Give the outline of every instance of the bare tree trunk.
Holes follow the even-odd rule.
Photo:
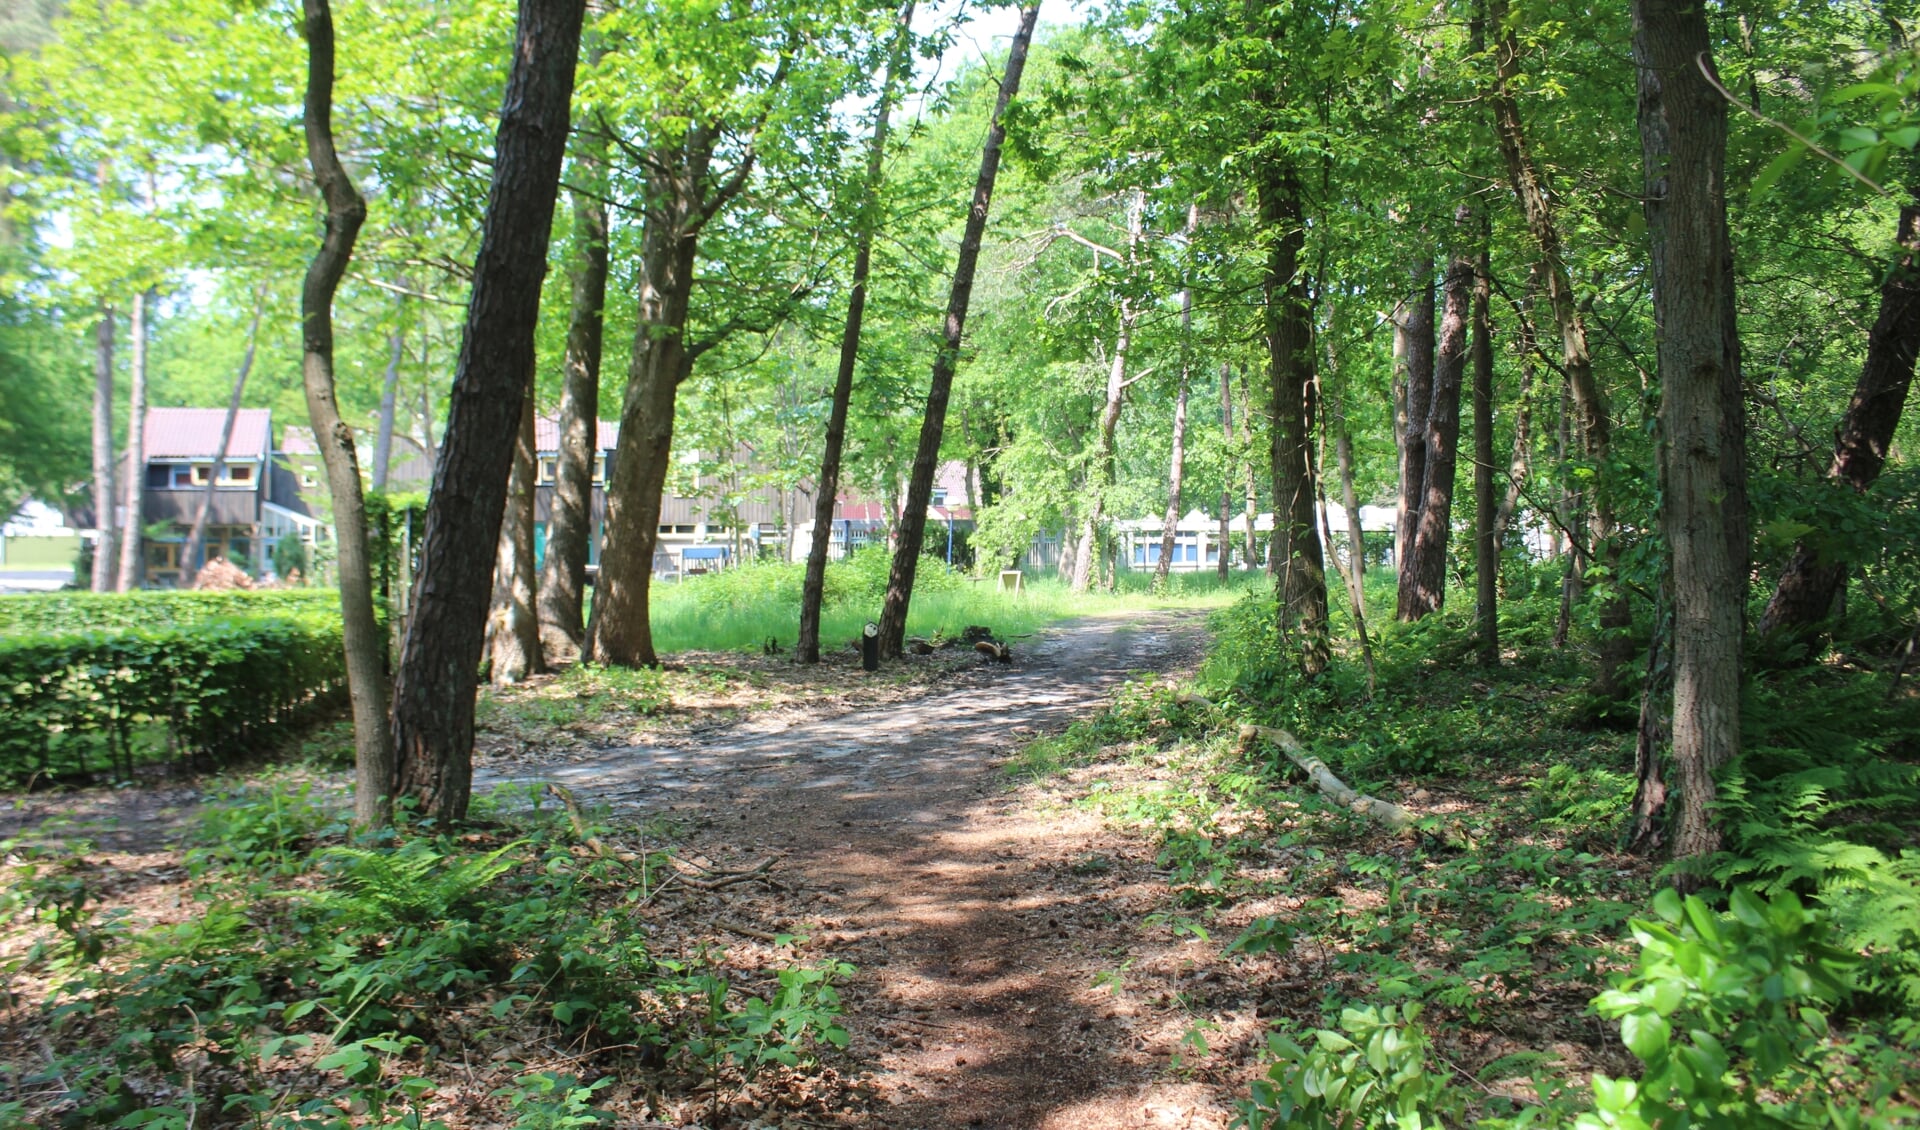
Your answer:
[[[1474,267],[1471,353],[1474,444],[1474,472],[1477,642],[1479,662],[1487,667],[1499,665],[1498,606],[1500,559],[1496,531],[1496,510],[1494,480],[1493,393],[1494,366],[1491,315],[1491,274],[1487,223],[1483,215],[1480,225],[1481,248]]]
[[[383,389],[376,426],[375,446],[371,471],[371,489],[376,492],[384,492],[387,488],[391,466],[392,443],[397,407],[398,387],[404,353],[404,334],[397,325],[389,334],[389,362],[384,376]],[[399,304],[404,311],[404,299]]]
[[[545,558],[538,588],[538,618],[544,661],[550,666],[577,660],[585,642],[583,610],[586,566],[591,555],[593,478],[600,447],[598,429],[600,372],[604,338],[604,312],[609,266],[609,224],[607,206],[595,193],[604,182],[606,139],[580,132],[582,148],[575,160],[574,177],[587,188],[572,190],[575,254],[571,275],[571,309],[557,422],[559,451],[549,514]]]
[[[1445,308],[1439,332],[1430,399],[1424,411],[1410,403],[1410,412],[1424,419],[1423,485],[1412,544],[1400,571],[1396,616],[1403,621],[1416,621],[1441,609],[1444,605],[1447,555],[1451,532],[1451,509],[1456,480],[1460,399],[1467,360],[1468,330],[1474,269],[1471,259],[1457,254],[1449,262],[1444,281]]]
[[[1097,552],[1102,542],[1107,498],[1115,483],[1114,451],[1117,428],[1131,380],[1125,377],[1138,310],[1130,298],[1121,298],[1119,305],[1119,324],[1105,391],[1105,399],[1096,431],[1095,448],[1087,469],[1088,499],[1082,523],[1076,568],[1070,588],[1075,594],[1087,591],[1095,575],[1090,565],[1104,558]],[[1135,254],[1143,233],[1145,193],[1135,188],[1128,207],[1128,244],[1125,261],[1130,272],[1135,265]]]
[[[1330,662],[1328,603],[1322,546],[1316,517],[1312,449],[1312,422],[1314,418],[1312,323],[1308,286],[1299,258],[1306,235],[1299,183],[1290,167],[1268,167],[1260,185],[1261,221],[1272,243],[1263,283],[1273,419],[1271,449],[1275,522],[1270,553],[1278,576],[1279,628],[1284,639],[1297,633],[1303,671],[1311,678],[1323,672]]]
[[[1531,312],[1534,289],[1530,284],[1527,312],[1520,320],[1518,349],[1521,374],[1521,380],[1516,402],[1515,425],[1507,475],[1507,484],[1494,524],[1495,556],[1503,554],[1512,519],[1517,510],[1523,486],[1530,471],[1532,442],[1531,427],[1532,402],[1536,367],[1534,356],[1535,343]],[[1537,281],[1538,269],[1536,265],[1533,278]]]
[[[1353,510],[1348,508],[1349,520],[1354,522],[1350,532],[1352,537],[1346,571],[1339,570],[1338,554],[1334,551],[1324,472],[1324,449],[1322,445],[1313,467],[1320,535],[1340,574],[1349,596],[1349,610],[1353,619],[1367,677],[1368,695],[1372,695],[1377,687],[1377,673],[1365,616],[1361,583],[1364,567],[1360,558],[1363,548]],[[1316,379],[1317,396],[1325,410],[1324,390]],[[1341,442],[1346,440],[1343,426],[1339,431]],[[1326,421],[1322,420],[1322,434],[1326,429]]]
[[[1865,362],[1848,407],[1837,428],[1828,478],[1860,494],[1869,490],[1881,473],[1912,385],[1920,346],[1920,204],[1909,202],[1900,212],[1896,237],[1901,252],[1883,282],[1877,318],[1870,331]],[[1831,612],[1849,566],[1845,560],[1825,558],[1805,543],[1797,546],[1771,595],[1756,631],[1764,637],[1787,633],[1811,641]]]
[[[1164,515],[1160,557],[1157,563],[1153,586],[1156,591],[1163,591],[1167,586],[1181,512],[1185,454],[1184,448],[1191,365],[1192,289],[1190,285],[1181,292],[1181,363],[1171,441],[1168,506]],[[1186,224],[1186,245],[1191,247],[1198,220],[1198,203],[1191,203]]]
[[[1562,365],[1577,417],[1576,428],[1586,459],[1593,464],[1597,476],[1590,497],[1591,537],[1598,563],[1610,573],[1617,573],[1616,523],[1608,485],[1612,426],[1594,373],[1585,325],[1564,263],[1558,226],[1538,170],[1533,161],[1511,87],[1520,71],[1519,48],[1507,15],[1507,0],[1489,0],[1489,19],[1504,31],[1495,49],[1497,78],[1491,98],[1497,133],[1513,191],[1521,204],[1530,232],[1541,253],[1547,299],[1562,337]],[[1616,588],[1599,614],[1603,640],[1594,691],[1606,701],[1619,699],[1625,667],[1634,649],[1627,632],[1632,619],[1624,591]],[[1576,568],[1583,552],[1575,548]]]
[[[1251,453],[1254,436],[1254,420],[1253,399],[1246,370],[1243,366],[1241,373],[1242,415],[1241,476],[1243,483],[1243,549],[1248,569],[1259,569],[1257,537],[1255,527],[1257,519],[1257,476]],[[1266,572],[1274,574],[1276,566],[1270,555]]]
[[[184,582],[196,578],[218,481],[221,477],[247,380],[256,355],[257,338],[266,293],[263,287],[256,291],[255,303],[242,358],[233,385],[212,467],[192,526],[180,556]],[[262,467],[261,475],[270,474],[270,468]]]
[[[879,628],[880,653],[891,658],[901,655],[913,582],[923,542],[926,517],[944,427],[945,415],[962,339],[977,263],[1006,132],[1005,117],[1009,103],[1017,91],[1038,16],[1038,3],[1024,7],[1003,75],[961,243],[944,324],[944,340],[934,362],[927,404]]]
[[[491,682],[496,686],[512,685],[544,670],[535,602],[534,531],[534,493],[536,482],[534,390],[530,378],[514,446],[498,548],[487,641]]]
[[[1634,0],[1634,50],[1639,69],[1639,118],[1647,181],[1646,199],[1658,348],[1665,464],[1663,523],[1670,552],[1673,601],[1673,701],[1672,748],[1680,806],[1672,844],[1679,858],[1704,856],[1718,849],[1720,835],[1712,819],[1714,773],[1740,751],[1742,615],[1745,586],[1721,505],[1729,478],[1723,441],[1730,365],[1725,273],[1729,256],[1724,194],[1726,104],[1699,68],[1711,65],[1711,41],[1702,0]]]
[[[116,591],[125,592],[140,588],[144,578],[144,522],[143,507],[146,463],[144,433],[146,411],[149,341],[149,310],[154,290],[149,288],[135,294],[130,314],[131,357],[130,362],[130,395],[126,478],[123,492],[125,515],[118,546],[119,556]]]
[[[1228,581],[1232,551],[1229,514],[1232,504],[1230,487],[1232,470],[1231,455],[1235,441],[1233,421],[1233,406],[1229,363],[1222,361],[1220,365],[1220,401],[1224,443],[1224,449],[1228,454],[1222,465],[1223,476],[1218,511],[1219,535],[1218,579],[1223,585]]]
[[[114,309],[102,302],[99,320],[96,324],[94,364],[95,388],[92,410],[92,493],[97,533],[92,564],[91,587],[94,592],[107,592],[115,586],[115,510],[117,504],[114,487],[115,467],[112,416],[114,396]]]
[[[397,792],[416,801],[418,814],[444,825],[464,819],[470,795],[476,677],[489,603],[492,559],[473,547],[497,544],[516,431],[520,428],[529,375],[535,363],[534,334],[565,147],[585,0],[520,0],[514,47],[497,133],[491,183],[447,424],[426,516],[410,618],[395,682],[393,734],[400,761]]]
[[[629,666],[656,665],[648,611],[654,554],[671,450],[677,390],[691,373],[695,357],[685,338],[699,231],[706,205],[702,198],[716,138],[708,126],[695,124],[677,152],[666,155],[649,176],[649,208],[642,241],[638,287],[638,313],[621,416],[619,444],[607,489],[606,529],[588,634],[587,657],[599,662]]]
[[[304,28],[310,54],[303,125],[309,160],[326,208],[324,238],[306,273],[302,293],[303,382],[310,422],[325,466],[334,514],[336,557],[343,621],[343,641],[356,745],[355,822],[365,828],[390,823],[395,767],[387,720],[387,650],[376,625],[364,498],[352,434],[339,412],[335,392],[332,303],[365,217],[365,206],[337,155],[331,121],[335,50],[333,21],[328,0],[303,0]]]
[[[1366,566],[1366,544],[1356,492],[1352,444],[1345,416],[1346,397],[1343,380],[1342,394],[1331,408],[1335,432],[1335,454],[1350,545],[1348,564],[1350,586],[1356,619],[1364,621],[1366,613],[1364,589]]]
[[[1425,462],[1427,451],[1427,414],[1431,401],[1436,358],[1435,317],[1435,283],[1431,259],[1423,259],[1412,271],[1413,290],[1411,298],[1395,308],[1393,337],[1396,437],[1399,453],[1399,495],[1394,551],[1394,567],[1404,588],[1425,489]],[[1400,619],[1408,619],[1403,609],[1396,611]]]
[[[869,144],[851,285],[815,501],[813,526],[803,583],[801,609],[795,655],[797,662],[817,665],[820,655],[820,628],[826,568],[832,533],[832,517],[837,499],[846,427],[862,331],[873,240],[881,221],[880,195],[884,180],[884,157],[896,81],[908,64],[903,52],[907,44],[915,2],[908,0],[901,7]],[[968,469],[969,506],[973,506],[971,466]]]

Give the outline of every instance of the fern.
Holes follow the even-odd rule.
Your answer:
[[[332,848],[322,854],[324,865],[340,887],[308,896],[308,905],[333,915],[343,923],[370,928],[424,924],[446,919],[459,904],[513,868],[518,861],[511,856],[528,842],[520,839],[479,857],[457,857],[424,840],[413,840],[396,849]]]

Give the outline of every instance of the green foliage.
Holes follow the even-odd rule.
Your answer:
[[[354,1109],[387,1125],[421,1126],[432,1085],[417,1061],[429,1043],[443,1055],[475,1054],[474,1040],[513,1027],[518,1044],[533,1044],[539,1031],[567,1044],[636,1045],[701,1085],[748,1077],[765,1065],[805,1066],[821,1049],[847,1046],[835,983],[854,971],[838,961],[771,967],[759,995],[738,984],[708,954],[656,955],[638,916],[666,863],[655,855],[629,863],[578,850],[570,822],[550,810],[505,817],[514,837],[417,835],[404,827],[382,840],[350,842],[303,785],[215,798],[193,861],[195,914],[179,924],[133,930],[124,914],[100,914],[83,858],[35,857],[11,867],[0,909],[11,923],[45,922],[52,930],[0,971],[51,978],[56,986],[45,1007],[61,1050],[53,1069],[63,1089],[51,1109],[82,1124],[173,1124],[130,1121],[156,1086],[181,1087],[208,1062],[231,1073],[230,1110],[301,1115],[275,1125],[345,1128]],[[522,1127],[583,1127],[607,1121],[593,1104],[603,1085],[535,1069],[501,1092]],[[289,1094],[269,1080],[273,1057],[298,1046],[314,1049],[313,1067],[334,1083]]]
[[[327,590],[264,590],[178,591],[154,590],[120,594],[80,592],[0,595],[0,640],[8,636],[103,631],[131,628],[149,630],[184,627],[212,620],[259,617],[307,617],[338,613],[338,594]]]
[[[1266,1053],[1275,1061],[1266,1078],[1253,1082],[1250,1099],[1240,1104],[1240,1124],[1251,1130],[1297,1126],[1312,1130],[1418,1130],[1441,1127],[1457,1119],[1465,1106],[1462,1096],[1429,1061],[1429,1041],[1416,1022],[1421,1008],[1411,1003],[1402,1009],[1395,1006],[1350,1008],[1342,1011],[1339,1031],[1323,1029],[1312,1032],[1307,1048],[1281,1033],[1270,1036]]]
[[[207,621],[184,627],[0,638],[0,713],[17,723],[0,734],[0,782],[20,784],[36,776],[88,772],[97,767],[128,775],[140,761],[169,756],[205,756],[216,760],[245,753],[265,738],[308,723],[332,706],[345,685],[338,619],[311,615],[299,618],[255,618]]]

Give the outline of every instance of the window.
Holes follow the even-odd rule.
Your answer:
[[[172,468],[166,465],[154,465],[150,464],[147,469],[146,487],[151,488],[166,488],[172,486]]]
[[[597,483],[606,483],[607,457],[603,454],[596,457],[593,469],[593,481]]]
[[[931,505],[938,506],[946,506],[947,492],[945,488],[935,487],[932,492]]]
[[[250,485],[253,480],[254,467],[250,464],[243,464],[235,465],[229,464],[224,467],[222,482],[237,485]]]
[[[544,458],[539,461],[538,476],[538,483],[542,485],[553,484],[557,479],[557,459]]]

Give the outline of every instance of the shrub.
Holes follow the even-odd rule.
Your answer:
[[[0,638],[22,635],[68,633],[128,629],[150,630],[182,627],[206,621],[242,617],[300,617],[338,613],[339,595],[329,589],[282,591],[146,591],[121,594],[70,592],[0,596]]]
[[[0,782],[19,785],[37,775],[85,774],[101,759],[116,772],[130,773],[137,762],[157,755],[204,756],[217,760],[242,752],[267,735],[308,721],[332,703],[345,684],[339,621],[325,617],[228,619],[184,627],[0,638],[0,713],[9,723],[0,733]]]

